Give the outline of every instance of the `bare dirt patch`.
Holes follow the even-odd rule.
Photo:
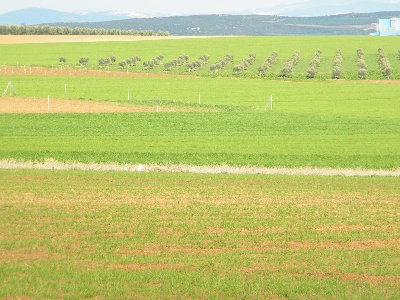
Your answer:
[[[103,171],[141,172],[187,173],[210,174],[253,174],[276,175],[307,176],[335,176],[358,177],[380,176],[381,177],[400,177],[400,169],[394,170],[374,170],[350,169],[308,168],[310,167],[296,168],[288,168],[246,167],[222,166],[201,166],[179,165],[141,165],[133,164],[119,165],[110,163],[108,164],[71,162],[59,162],[52,159],[49,159],[44,162],[22,161],[11,160],[0,160],[0,169],[30,169],[53,170],[80,170]]]
[[[49,104],[49,100],[41,98],[36,99],[34,98],[10,97],[0,97],[0,113],[16,113],[20,114],[37,113],[104,113],[127,112],[155,112],[155,107],[137,106],[127,103],[117,103],[100,101],[78,100],[50,99],[50,107]],[[165,107],[159,107],[159,112],[170,112],[179,111],[179,108],[173,109]]]

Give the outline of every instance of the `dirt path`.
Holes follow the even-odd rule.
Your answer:
[[[176,173],[222,174],[257,174],[276,175],[307,176],[335,176],[358,177],[369,177],[373,176],[386,177],[400,177],[400,169],[392,171],[386,170],[341,169],[319,168],[301,167],[303,168],[272,168],[250,167],[216,166],[201,166],[179,165],[148,165],[128,164],[124,165],[70,162],[66,163],[56,161],[51,159],[47,160],[43,163],[29,161],[24,162],[11,159],[9,160],[0,160],[0,169],[29,169],[52,170],[80,170],[103,171],[138,172],[153,172]]]

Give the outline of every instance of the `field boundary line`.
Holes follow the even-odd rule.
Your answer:
[[[377,170],[355,169],[337,169],[329,168],[307,167],[290,168],[278,167],[224,166],[204,166],[180,165],[135,164],[98,163],[62,162],[51,159],[45,160],[44,162],[28,161],[20,161],[12,159],[0,160],[0,169],[27,169],[50,170],[76,170],[99,171],[139,172],[181,173],[216,174],[229,174],[270,175],[312,176],[323,176],[327,177],[332,176],[359,177],[400,177],[400,169],[394,170]]]

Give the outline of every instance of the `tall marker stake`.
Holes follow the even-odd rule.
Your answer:
[[[200,107],[201,104],[201,96],[200,91],[199,89],[198,96],[198,103]]]
[[[156,111],[158,114],[159,110],[159,103],[158,105],[159,101],[157,96],[156,105]]]
[[[270,99],[265,108],[266,111],[268,108],[269,105],[270,107],[271,112],[273,109],[273,99],[272,94],[270,98]]]
[[[9,81],[6,88],[4,92],[4,96],[6,94],[8,90],[10,90],[10,94],[11,96],[13,91],[15,96],[16,94],[16,93],[11,82],[12,81]]]

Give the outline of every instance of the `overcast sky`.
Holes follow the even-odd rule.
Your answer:
[[[209,14],[228,13],[237,11],[254,9],[259,8],[268,8],[276,5],[300,2],[307,2],[307,0],[198,0],[194,1],[190,0],[100,0],[42,0],[1,0],[0,13],[3,13],[20,9],[35,7],[46,8],[64,11],[91,10],[92,11],[118,11],[141,12],[151,13],[152,12],[177,15],[182,14]],[[400,0],[368,0],[366,1],[399,3],[399,11],[400,9]],[[321,0],[321,3],[327,2],[332,3],[339,2],[336,0]]]
[[[93,1],[71,0],[1,0],[0,13],[26,8],[36,7],[67,11],[85,10],[100,11],[121,11],[144,12],[157,12],[165,14],[190,14],[194,13],[198,14],[205,13],[224,13],[248,9],[261,8],[267,8],[275,5],[308,1],[306,0],[215,0],[144,0],[135,1],[123,0],[97,0]]]

